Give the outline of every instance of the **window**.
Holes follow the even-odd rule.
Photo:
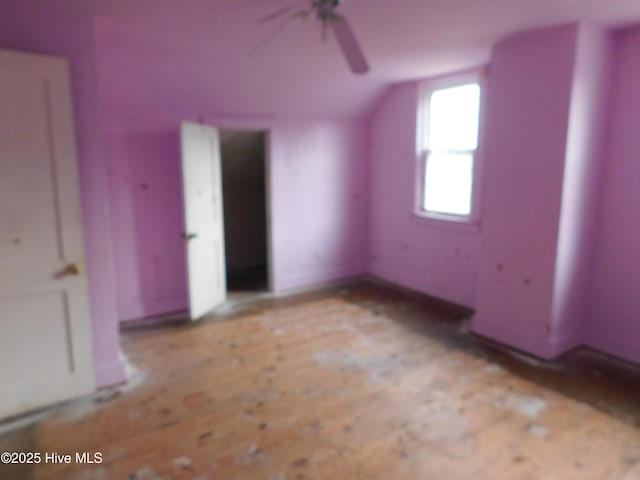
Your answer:
[[[457,221],[470,221],[474,219],[474,174],[476,167],[480,110],[481,85],[477,74],[472,80],[467,77],[466,82],[460,80],[434,84],[424,90],[422,114],[420,165],[420,185],[418,213],[425,216]]]

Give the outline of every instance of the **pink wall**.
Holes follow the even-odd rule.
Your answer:
[[[272,220],[272,234],[274,261],[274,289],[278,291],[301,287],[366,273],[368,254],[368,187],[367,134],[365,122],[354,120],[286,120],[275,123],[271,129],[270,165]]]
[[[105,134],[105,154],[109,164],[109,189],[111,205],[119,319],[124,320],[136,319],[186,309],[187,297],[183,233],[183,215],[181,199],[181,179],[178,132],[167,127],[163,130],[133,130],[125,132],[110,132]]]
[[[381,101],[371,120],[371,137],[372,141],[370,194],[371,198],[370,251],[370,272],[379,277],[449,301],[469,307],[475,307],[475,279],[478,259],[479,235],[477,230],[419,218],[413,215],[416,176],[416,135],[418,96],[418,83],[412,82],[393,86]]]
[[[472,323],[475,332],[544,357],[553,357],[583,343],[585,307],[594,232],[593,212],[598,200],[598,181],[602,139],[601,130],[607,90],[609,46],[607,31],[586,25],[576,24],[515,35],[498,44],[492,54],[486,137],[486,159],[484,187],[483,243],[478,286],[478,307]]]
[[[614,60],[610,106],[604,161],[604,174],[600,181],[603,188],[603,196],[599,213],[597,244],[594,265],[591,274],[592,281],[587,307],[588,328],[586,338],[590,346],[640,363],[640,243],[640,218],[637,211],[640,200],[640,163],[637,158],[640,147],[640,136],[638,130],[640,117],[640,26],[617,33],[615,37]]]
[[[110,128],[106,134],[107,156],[111,171],[111,190],[119,313],[123,320],[183,309],[187,307],[184,253],[182,239],[182,202],[180,186],[180,159],[178,145],[179,121],[203,119],[207,123],[225,128],[269,129],[268,172],[271,196],[271,233],[273,256],[273,285],[275,292],[307,286],[366,273],[367,268],[368,182],[367,135],[365,122],[357,120],[325,119],[291,119],[287,120],[235,119],[186,112],[158,119],[149,117],[120,132]]]
[[[66,11],[59,6],[34,0],[21,0],[17,2],[3,2],[0,18],[0,48],[5,48],[36,53],[63,56],[70,60],[78,153],[85,231],[85,236],[92,319],[94,358],[98,385],[107,385],[124,380],[124,369],[120,352],[117,321],[115,288],[113,274],[106,173],[101,150],[100,117],[95,59],[95,47],[92,17],[80,11]]]
[[[473,329],[478,333],[542,356],[550,355],[548,340],[553,298],[553,288],[562,191],[563,169],[566,150],[577,27],[570,26],[549,30],[529,32],[510,37],[499,43],[492,52],[485,131],[486,162],[484,172],[483,199],[483,243],[479,270],[477,311],[473,319]]]
[[[601,160],[603,151],[612,51],[611,33],[607,30],[582,23],[578,28],[577,47],[574,68],[566,157],[564,168],[562,200],[556,261],[551,336],[553,355],[572,349],[584,343],[585,321],[588,289],[593,265],[592,261],[596,237],[596,213],[600,198]]]

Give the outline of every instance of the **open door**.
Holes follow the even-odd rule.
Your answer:
[[[181,129],[183,186],[185,217],[184,239],[186,243],[190,318],[195,321],[213,310],[226,300],[226,291],[223,208],[221,172],[220,140],[218,130],[212,127],[188,122],[183,122]]]
[[[0,50],[0,418],[17,414],[92,392],[95,388],[90,317],[86,276],[84,266],[84,249],[68,65],[66,60]]]

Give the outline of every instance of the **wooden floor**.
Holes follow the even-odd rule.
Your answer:
[[[21,444],[25,450],[62,453],[101,452],[105,461],[100,465],[38,465],[31,469],[3,468],[1,479],[127,480],[175,479],[196,480],[320,480],[593,479],[640,479],[640,375],[587,352],[574,355],[559,364],[535,364],[506,354],[469,335],[458,312],[413,294],[370,283],[360,283],[280,300],[264,300],[199,324],[145,328],[123,334],[124,349],[130,362],[139,369],[140,384],[98,404],[91,398],[53,411],[35,426],[0,439],[0,447]]]

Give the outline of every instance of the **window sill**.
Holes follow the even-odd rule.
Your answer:
[[[481,232],[481,223],[477,220],[444,215],[433,214],[424,212],[415,212],[410,216],[415,222],[426,226],[457,232],[473,234]]]

